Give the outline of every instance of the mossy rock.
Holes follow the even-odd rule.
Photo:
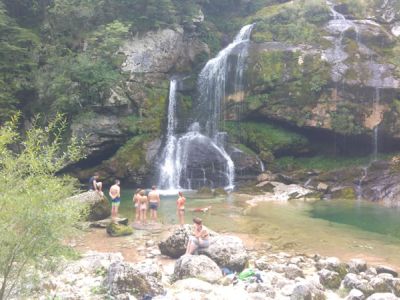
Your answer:
[[[129,226],[114,223],[110,223],[107,227],[106,230],[109,235],[113,237],[117,237],[130,235],[133,234],[133,229]]]
[[[345,187],[340,189],[332,191],[332,199],[348,199],[353,200],[351,199],[356,199],[356,195],[355,191],[353,187]]]

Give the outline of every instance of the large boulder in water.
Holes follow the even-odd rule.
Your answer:
[[[89,210],[87,218],[88,218],[88,221],[96,221],[105,219],[111,215],[111,210],[109,202],[107,198],[99,193],[94,191],[89,191],[74,196],[69,199],[75,201],[79,201],[85,203],[89,206]]]
[[[210,237],[210,246],[207,248],[202,248],[198,250],[199,254],[203,254],[209,257],[214,261],[221,267],[225,267],[232,270],[239,272],[243,270],[249,258],[247,251],[241,239],[237,237],[233,236],[226,236],[220,235],[215,237]]]
[[[194,277],[195,278],[201,279],[212,283],[216,282],[223,277],[222,273],[220,269],[216,263],[208,257],[203,255],[185,255],[176,261],[174,271],[174,279],[177,280]]]
[[[168,256],[172,258],[178,258],[185,254],[188,240],[194,229],[192,225],[185,224],[183,227],[176,228],[167,238],[163,240],[158,244],[161,254]],[[216,233],[207,229],[211,237],[216,236]]]
[[[123,224],[119,224],[112,222],[107,226],[106,231],[110,236],[115,237],[125,236],[130,235],[133,233],[133,229],[129,226]]]
[[[115,262],[109,266],[107,277],[106,276],[105,285],[111,295],[115,296],[126,293],[134,294],[136,296],[142,297],[145,295],[149,295],[153,297],[165,293],[161,283],[162,275],[160,268],[155,264],[151,262],[144,262],[136,264],[131,264],[124,262]]]

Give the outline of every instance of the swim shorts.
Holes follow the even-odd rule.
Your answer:
[[[112,199],[112,206],[115,207],[120,205],[120,198],[118,197],[114,199]]]
[[[155,210],[159,209],[158,208],[158,203],[156,202],[149,202],[149,208]]]

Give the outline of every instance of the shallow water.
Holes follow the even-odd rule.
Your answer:
[[[185,221],[189,224],[194,216],[200,216],[207,227],[220,232],[229,232],[238,234],[255,242],[266,242],[272,244],[272,250],[311,254],[316,253],[329,256],[336,256],[346,260],[353,258],[363,258],[374,264],[384,263],[400,268],[400,210],[390,209],[371,203],[355,200],[323,201],[308,203],[293,201],[285,203],[267,202],[261,203],[256,207],[248,207],[245,202],[249,197],[241,195],[232,194],[226,197],[220,197],[209,199],[201,199],[195,194],[187,193]],[[159,213],[161,222],[169,224],[177,223],[176,204],[177,196],[161,196],[161,202]],[[134,216],[133,204],[131,200],[133,191],[125,190],[122,194],[122,200],[120,214],[133,220]],[[206,213],[192,212],[192,208],[209,206],[213,207]]]

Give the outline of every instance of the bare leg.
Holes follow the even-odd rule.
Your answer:
[[[153,219],[155,223],[157,220],[157,210],[154,210],[153,216],[154,218]]]

